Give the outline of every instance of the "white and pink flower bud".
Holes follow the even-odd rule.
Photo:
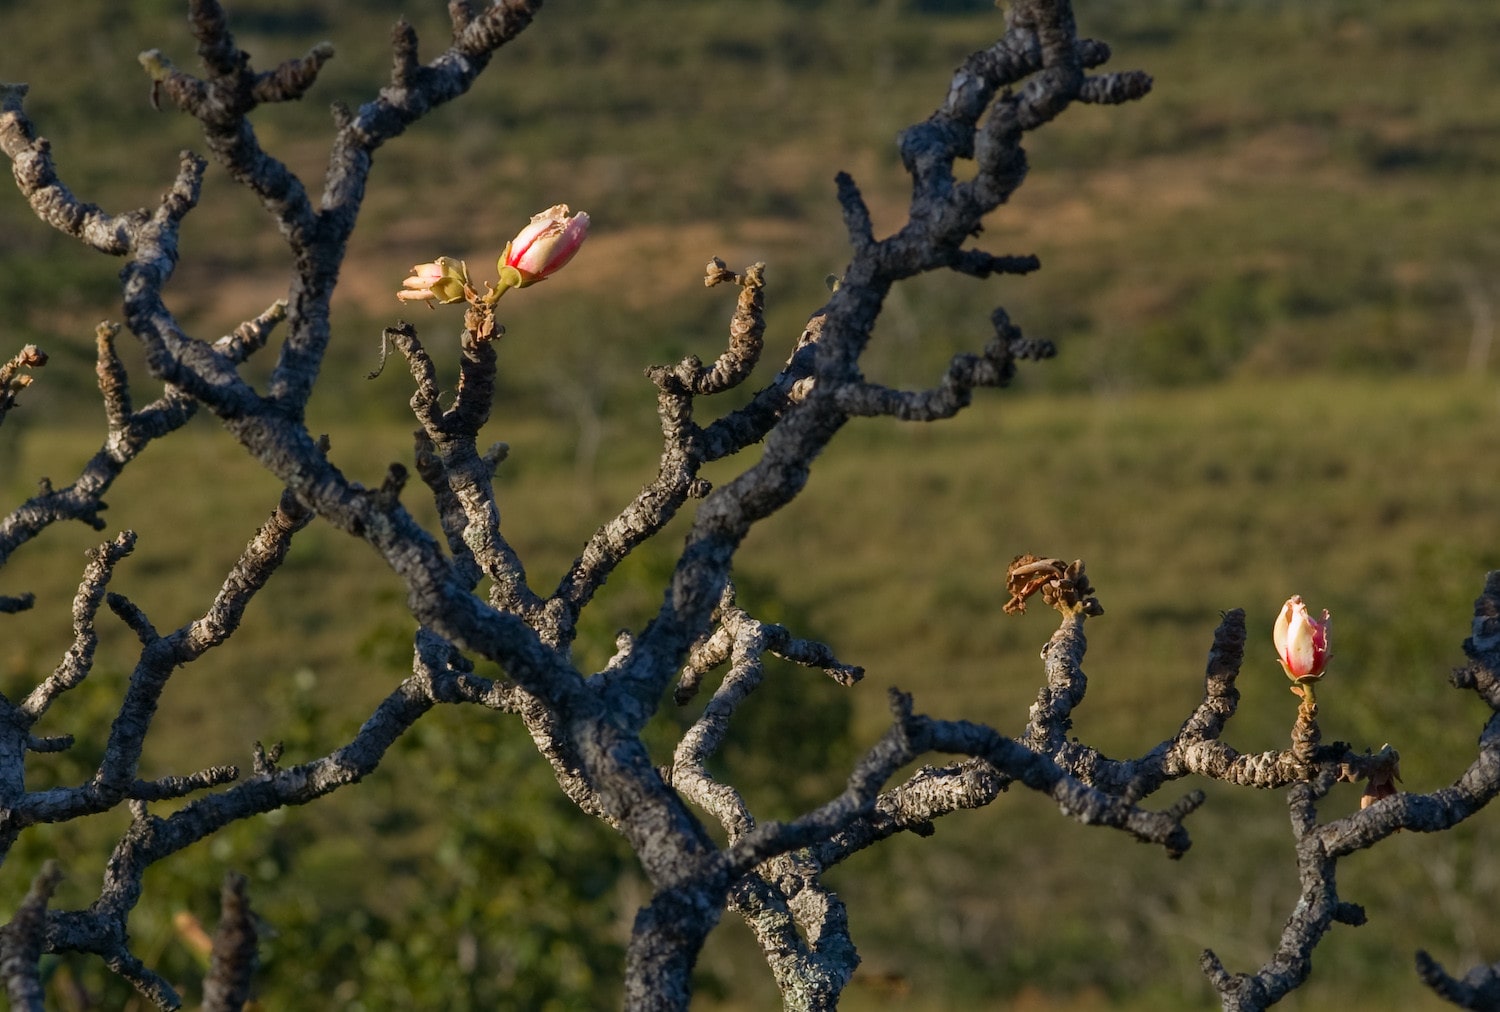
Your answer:
[[[1327,610],[1323,611],[1321,620],[1313,620],[1300,596],[1292,596],[1284,605],[1274,627],[1273,636],[1279,659],[1288,677],[1298,683],[1312,682],[1322,677],[1330,657],[1330,617]]]
[[[501,288],[523,288],[547,278],[569,262],[577,252],[587,235],[590,219],[586,213],[571,214],[568,205],[558,204],[534,216],[529,223],[505,248],[498,265]]]

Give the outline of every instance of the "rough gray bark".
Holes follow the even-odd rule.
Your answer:
[[[0,561],[59,521],[80,520],[102,531],[102,495],[142,449],[206,408],[286,490],[202,616],[167,634],[107,583],[135,544],[124,531],[92,553],[74,602],[74,642],[53,673],[19,703],[0,699],[0,847],[32,826],[127,806],[133,820],[114,848],[97,900],[84,910],[47,910],[55,873],[49,870],[0,936],[0,971],[16,1008],[40,1008],[37,961],[43,952],[93,952],[162,1009],[181,1006],[175,991],[131,951],[125,927],[148,868],[239,819],[316,799],[366,777],[407,729],[438,703],[482,706],[522,720],[570,800],[618,830],[636,851],[654,893],[637,915],[624,982],[630,1009],[685,1009],[697,953],[726,908],[750,924],[790,1008],[833,1008],[859,961],[845,910],[822,876],[851,855],[898,833],[931,834],[934,819],[988,804],[1013,783],[1048,795],[1074,820],[1121,830],[1176,857],[1191,843],[1183,821],[1203,800],[1194,790],[1153,811],[1141,803],[1187,775],[1287,792],[1303,893],[1273,958],[1252,973],[1232,974],[1209,952],[1203,966],[1227,1009],[1263,1009],[1307,979],[1312,951],[1333,923],[1360,924],[1364,912],[1337,895],[1336,862],[1400,830],[1442,831],[1474,813],[1500,791],[1499,718],[1491,718],[1469,771],[1433,795],[1396,795],[1342,819],[1319,824],[1316,805],[1337,779],[1369,779],[1393,768],[1396,756],[1320,742],[1314,705],[1302,707],[1288,749],[1245,756],[1222,739],[1237,706],[1245,615],[1231,610],[1213,637],[1202,701],[1174,736],[1133,759],[1112,759],[1070,737],[1071,713],[1086,696],[1084,622],[1101,610],[1081,565],[1027,557],[1012,570],[1017,607],[1036,592],[1062,616],[1044,652],[1044,682],[1022,736],[919,714],[911,697],[891,691],[891,727],[852,768],[844,792],[789,822],[758,821],[736,786],[716,781],[706,766],[772,653],[851,686],[863,673],[826,646],[759,619],[737,606],[730,569],[748,532],[801,493],[816,457],[848,422],[873,415],[934,422],[963,410],[977,388],[1005,386],[1020,363],[1053,354],[996,309],[992,338],[925,389],[895,390],[866,381],[859,364],[886,296],[902,280],[937,269],[982,277],[1037,269],[1034,257],[994,254],[966,244],[1026,178],[1025,137],[1078,102],[1112,104],[1144,97],[1152,82],[1141,72],[1095,75],[1109,48],[1078,36],[1067,0],[1014,0],[1001,39],[963,63],[933,115],[903,133],[899,151],[914,184],[907,222],[878,239],[856,181],[841,173],[837,193],[852,253],[839,286],[790,346],[786,365],[740,409],[700,425],[697,401],[746,384],[766,348],[763,265],[737,272],[713,259],[705,282],[739,287],[725,350],[709,366],[694,358],[651,368],[663,438],[658,473],[597,531],[551,593],[535,591],[505,533],[492,478],[505,449],[478,447],[495,388],[497,321],[478,304],[468,312],[457,396],[443,408],[432,363],[410,323],[385,331],[414,377],[415,470],[437,507],[441,530],[425,531],[401,502],[409,474],[397,464],[375,490],[350,482],[303,420],[329,339],[329,305],[378,147],[468,88],[496,51],[530,23],[541,1],[451,2],[452,43],[424,64],[411,26],[395,27],[391,80],[358,110],[338,109],[336,136],[319,195],[259,144],[251,119],[259,105],[302,98],[332,52],[324,45],[271,71],[254,70],[214,0],[189,4],[203,76],[182,72],[157,50],[141,56],[161,101],[198,120],[209,152],[278,224],[292,268],[286,298],[213,342],[185,332],[162,293],[178,262],[178,229],[199,201],[206,161],[188,152],[158,206],[110,213],[73,195],[22,107],[25,85],[0,89],[0,145],[37,217],[88,247],[120,258],[124,323],[167,392],[137,411],[111,323],[98,328],[98,376],[108,424],[103,447],[66,489],[47,488],[0,520]],[[417,623],[412,670],[346,744],[289,769],[258,749],[249,774],[221,766],[145,782],[137,774],[160,694],[175,671],[226,643],[296,535],[316,517],[364,541],[403,579]],[[95,776],[76,786],[28,792],[24,777],[27,754],[71,747],[72,739],[32,737],[34,723],[90,675],[101,604],[137,633],[140,654]],[[692,502],[697,510],[657,616],[642,630],[621,634],[617,655],[599,672],[578,671],[569,655],[580,616],[612,571]],[[207,1008],[239,1008],[247,995],[256,944],[242,879],[226,881]],[[1500,575],[1492,575],[1477,605],[1470,666],[1454,678],[1500,713]],[[687,705],[719,667],[726,671],[666,765],[656,765],[639,732],[668,697]],[[0,419],[10,408],[44,354],[26,348],[0,370]],[[280,330],[279,359],[263,394],[238,369]],[[760,443],[761,457],[716,488],[701,477],[702,468]],[[1446,998],[1493,992],[1492,981],[1455,982],[1427,959],[1420,972]],[[898,780],[902,768],[932,753],[949,758]],[[498,682],[473,673],[480,657],[505,671]],[[151,813],[154,801],[191,798],[166,817]],[[716,819],[729,838],[720,848],[699,819]],[[4,612],[30,606],[20,597],[0,600]]]

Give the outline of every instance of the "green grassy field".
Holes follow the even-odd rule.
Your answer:
[[[1445,684],[1486,569],[1500,567],[1494,505],[1500,395],[1483,335],[1500,265],[1496,63],[1479,40],[1495,36],[1500,9],[1454,0],[1410,4],[1078,2],[1080,23],[1158,81],[1150,100],[1124,109],[1075,108],[1031,145],[1033,176],[985,234],[1001,252],[1038,252],[1045,268],[1027,279],[926,278],[896,291],[882,316],[868,371],[885,382],[931,383],[951,353],[980,344],[994,303],[1062,353],[942,426],[852,425],[819,462],[805,495],[751,536],[738,565],[743,595],[870,672],[855,690],[779,670],[725,757],[764,815],[837,791],[840,769],[884,728],[886,686],[912,691],[922,711],[1019,730],[1038,685],[1047,615],[1001,616],[1004,566],[1021,551],[1086,559],[1107,613],[1090,625],[1089,690],[1075,733],[1118,757],[1140,754],[1170,734],[1199,697],[1202,664],[1220,610],[1246,607],[1253,639],[1230,743],[1249,751],[1284,744],[1295,707],[1269,646],[1275,611],[1291,592],[1334,612],[1336,663],[1320,694],[1327,737],[1400,748],[1406,788],[1431,791],[1463,768],[1484,713]],[[730,297],[699,285],[706,258],[769,262],[770,373],[844,258],[831,175],[853,170],[883,229],[897,226],[904,192],[891,138],[941,99],[951,66],[998,31],[984,5],[777,1],[725,6],[656,0],[551,6],[470,95],[383,152],[341,289],[335,344],[312,415],[346,472],[370,483],[410,451],[402,371],[365,381],[407,265],[446,252],[485,265],[529,212],[560,199],[590,211],[597,227],[573,268],[507,306],[501,392],[491,431],[513,447],[500,476],[507,531],[542,591],[655,467],[654,399],[640,367],[720,346]],[[143,957],[190,981],[196,971],[169,928],[180,907],[211,920],[223,869],[250,871],[255,903],[274,927],[262,977],[271,1008],[313,991],[351,1009],[422,1007],[442,987],[466,931],[499,941],[480,963],[509,1006],[475,983],[453,1009],[578,1007],[607,1000],[639,888],[622,847],[558,804],[518,729],[471,713],[434,714],[368,783],[316,806],[239,828],[152,875],[132,926]],[[1195,961],[1209,945],[1236,971],[1265,960],[1296,894],[1283,799],[1212,789],[1182,863],[1070,823],[1022,792],[855,860],[837,876],[866,959],[845,1008],[1203,1009],[1212,1003]],[[245,759],[257,738],[309,757],[349,735],[406,668],[409,628],[398,583],[354,541],[315,523],[229,645],[173,679],[142,775]],[[134,53],[154,45],[192,65],[177,3],[0,6],[2,79],[31,81],[30,109],[75,189],[111,207],[154,200],[192,133],[180,118],[151,111]],[[1335,931],[1318,951],[1313,981],[1281,1007],[1432,1008],[1409,968],[1417,946],[1454,968],[1497,957],[1500,821],[1490,814],[1438,839],[1405,834],[1344,866],[1344,898],[1368,905],[1369,926]],[[0,430],[0,493],[17,504],[43,474],[65,483],[102,436],[90,361],[94,321],[117,312],[112,265],[50,239],[19,199],[0,197],[0,292],[7,347],[37,340],[54,358]],[[278,494],[231,440],[204,420],[139,459],[110,495],[109,530],[137,529],[141,545],[112,583],[168,629],[200,610]],[[267,62],[331,36],[341,52],[313,100],[265,115],[264,143],[315,174],[330,100],[360,101],[384,74],[386,28],[402,5],[244,2],[241,44]],[[215,335],[261,309],[285,287],[272,232],[214,171],[173,291],[193,328]],[[20,693],[57,663],[84,550],[105,536],[80,527],[55,530],[11,560],[0,593],[36,592],[36,611],[8,621],[0,649],[0,691]],[[9,907],[44,854],[59,853],[71,871],[59,902],[88,902],[118,817],[36,831],[0,874],[0,910]],[[618,630],[654,613],[680,527],[613,577],[579,640],[580,663],[602,663]],[[726,922],[702,960],[704,1007],[766,1008],[774,994],[743,929]],[[130,663],[132,635],[106,618],[97,672],[39,731],[103,734]],[[34,785],[87,775],[90,744],[75,756],[39,757]],[[98,25],[85,75],[65,40],[79,23]],[[440,337],[456,320],[422,313],[423,336],[452,371]],[[823,735],[828,747],[766,755],[762,743]],[[444,37],[436,3],[408,13],[434,42]],[[1049,884],[1045,907],[1019,898],[1021,882]],[[1326,806],[1335,815],[1358,804],[1346,786]]]
[[[1474,702],[1445,687],[1483,571],[1498,564],[1482,461],[1495,455],[1500,399],[1490,384],[1437,378],[1249,384],[1122,396],[991,396],[951,425],[856,427],[829,454],[805,497],[748,545],[741,579],[870,672],[854,691],[790,670],[758,728],[775,732],[789,701],[847,726],[844,755],[882,730],[886,685],[914,691],[921,709],[1018,731],[1041,678],[1035,652],[1052,628],[1045,615],[1001,616],[1004,564],[1022,550],[1086,559],[1107,611],[1091,628],[1090,696],[1077,717],[1077,734],[1118,757],[1140,754],[1171,733],[1201,692],[1201,666],[1219,610],[1245,606],[1253,622],[1242,709],[1228,740],[1246,751],[1280,746],[1295,710],[1269,646],[1270,623],[1283,597],[1295,591],[1335,613],[1337,664],[1322,693],[1325,734],[1364,745],[1397,744],[1409,790],[1433,790],[1460,770],[1483,716]],[[1192,822],[1197,846],[1181,864],[1064,821],[1044,803],[1017,795],[944,824],[935,840],[908,840],[856,860],[839,876],[874,978],[896,973],[937,1002],[1010,1002],[1020,989],[1121,1001],[1143,991],[1157,1007],[1201,1007],[1208,999],[1193,962],[1204,944],[1243,966],[1264,957],[1294,894],[1281,799],[1219,790]],[[190,762],[243,761],[250,742],[303,734],[307,748],[347,732],[399,676],[404,622],[397,586],[353,540],[316,525],[296,544],[286,571],[253,607],[238,646],[187,671],[169,692],[146,772],[163,773]],[[1371,925],[1337,932],[1320,952],[1319,972],[1302,1001],[1420,994],[1403,965],[1419,944],[1455,960],[1480,957],[1493,926],[1493,818],[1438,840],[1400,839],[1347,869],[1347,897],[1370,905]],[[175,454],[148,454],[120,487],[112,521],[141,531],[141,547],[114,582],[164,626],[188,619],[269,501],[243,502],[256,474],[227,439],[205,425],[180,439]],[[511,440],[515,473],[505,484],[509,531],[544,587],[611,504],[623,503],[650,452],[651,433],[621,429],[608,439],[597,469],[581,483],[561,432],[533,421],[500,418],[494,434]],[[432,843],[400,785],[432,768],[416,745],[360,790],[284,819],[292,828],[364,823],[396,868],[386,904],[423,896],[421,864],[403,864]],[[253,861],[267,873],[261,900],[270,920],[302,890],[298,873],[338,865],[339,841],[300,840],[289,868],[267,858],[268,841],[246,828],[213,856]],[[613,628],[641,623],[656,606],[651,556],[610,584],[585,643],[601,659]],[[76,577],[58,546],[16,559],[9,584],[39,593],[37,616],[58,616]],[[8,644],[8,686],[45,670],[69,634],[58,620]],[[403,453],[402,429],[367,425],[333,434],[355,473]],[[730,989],[770,997],[730,927],[705,959],[705,970]],[[801,774],[793,761],[749,760],[753,740],[730,761],[756,776],[749,795],[773,816],[790,800],[771,788]],[[104,666],[86,691],[104,713],[130,649],[126,631],[106,627]],[[1056,882],[1055,905],[1027,910],[1007,902],[1013,877]],[[63,433],[38,433],[24,446],[23,474],[65,457]],[[191,496],[166,503],[131,488],[167,487],[195,468],[213,471]],[[450,715],[424,744],[442,750],[477,728],[478,715]],[[146,904],[140,931],[165,931],[165,912]],[[1352,786],[1334,794],[1330,815],[1358,804]],[[849,997],[881,1008],[877,983]],[[322,591],[311,601],[298,584],[315,577]],[[72,883],[84,896],[92,876],[80,868]],[[73,727],[63,706],[49,732]],[[809,795],[833,789],[830,778],[814,778]]]

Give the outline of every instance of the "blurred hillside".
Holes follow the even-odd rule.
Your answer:
[[[1482,45],[1500,20],[1493,5],[1427,0],[1419,4],[1102,2],[1080,4],[1080,25],[1115,48],[1114,67],[1146,67],[1157,80],[1150,100],[1124,109],[1078,108],[1033,139],[1033,177],[990,225],[990,245],[1041,256],[1043,272],[993,285],[940,277],[903,289],[888,309],[874,367],[913,381],[930,375],[954,348],[970,344],[997,298],[1034,331],[1066,342],[1063,359],[1024,381],[1053,389],[1120,391],[1245,375],[1278,376],[1318,369],[1375,373],[1452,371],[1487,357],[1474,332],[1493,316],[1500,219],[1489,185],[1500,157],[1495,63]],[[900,127],[926,115],[942,94],[948,70],[988,38],[996,14],[984,4],[841,0],[720,4],[649,1],[556,5],[503,54],[471,94],[382,151],[346,273],[339,349],[358,359],[393,312],[389,294],[408,264],[444,251],[485,265],[533,210],[561,200],[591,211],[597,226],[587,271],[571,272],[517,312],[546,314],[554,337],[516,350],[516,384],[545,400],[549,369],[586,367],[592,387],[633,387],[635,361],[710,346],[722,309],[696,290],[708,255],[769,261],[774,322],[793,332],[844,259],[831,176],[846,168],[862,183],[882,229],[897,226],[905,190],[892,142]],[[70,183],[108,208],[151,203],[174,171],[177,150],[198,142],[185,118],[153,111],[136,53],[157,46],[186,68],[196,64],[176,2],[0,6],[0,26],[27,43],[0,56],[0,75],[33,84],[28,108],[50,138]],[[388,24],[401,12],[416,22],[430,54],[445,37],[440,4],[285,2],[239,4],[240,44],[266,65],[331,38],[339,53],[304,103],[260,111],[262,141],[316,185],[327,144],[329,102],[361,103],[386,74]],[[230,327],[283,290],[277,238],[250,199],[211,171],[203,208],[192,217],[177,287],[191,318],[209,334]],[[107,264],[52,261],[59,247],[14,199],[0,204],[0,283],[10,304],[44,283],[56,294],[13,323],[22,338],[57,330],[56,295],[85,323],[71,339],[86,350],[93,317],[110,309]],[[598,345],[621,349],[620,359],[595,360]]]
[[[1112,68],[1150,71],[1154,95],[1130,108],[1073,108],[1031,143],[1032,178],[988,226],[986,248],[1041,256],[1043,270],[1022,279],[924,278],[893,293],[867,371],[886,382],[930,383],[953,352],[982,344],[994,304],[1061,352],[950,424],[853,426],[818,464],[809,492],[748,544],[739,579],[752,599],[871,673],[852,693],[788,671],[765,696],[725,762],[766,788],[751,797],[773,816],[839,789],[840,776],[803,775],[808,763],[842,763],[881,731],[888,684],[914,692],[920,709],[1019,731],[1037,687],[1048,619],[997,614],[1005,563],[1023,550],[1086,558],[1108,613],[1091,627],[1090,689],[1077,734],[1117,756],[1140,754],[1171,733],[1192,704],[1218,612],[1246,606],[1253,636],[1233,745],[1250,751],[1283,743],[1294,709],[1268,644],[1274,611],[1291,592],[1335,613],[1337,667],[1321,694],[1329,737],[1401,748],[1408,789],[1432,790],[1462,769],[1483,715],[1445,685],[1485,569],[1499,566],[1492,476],[1478,466],[1500,450],[1492,327],[1500,286],[1500,66],[1492,49],[1500,7],[1457,0],[1374,5],[1347,0],[1078,0],[1079,25],[1114,48]],[[371,482],[409,452],[408,386],[397,368],[367,382],[407,267],[442,253],[466,258],[479,277],[528,214],[557,201],[591,212],[596,230],[570,270],[506,304],[501,395],[492,429],[513,448],[501,475],[509,531],[541,591],[654,468],[654,399],[641,367],[720,347],[732,297],[700,285],[707,257],[769,263],[768,376],[845,259],[832,174],[851,170],[885,231],[898,227],[905,190],[893,137],[942,99],[952,67],[1000,31],[988,4],[841,0],[599,0],[550,6],[465,97],[381,152],[343,279],[333,349],[313,411],[346,471]],[[516,728],[455,712],[434,716],[371,782],[325,803],[244,828],[156,873],[131,929],[188,981],[195,971],[168,927],[177,905],[210,919],[223,868],[250,870],[257,907],[282,934],[266,954],[267,999],[320,991],[342,1009],[429,1008],[458,953],[484,939],[463,1008],[589,1008],[611,995],[619,941],[638,897],[621,847],[558,804]],[[1196,959],[1210,945],[1237,970],[1266,959],[1295,890],[1283,799],[1213,791],[1182,864],[1061,821],[1049,805],[1018,795],[852,862],[839,879],[866,962],[847,1008],[1206,1008]],[[229,647],[173,683],[149,761],[160,772],[245,757],[257,737],[305,758],[348,735],[409,664],[400,587],[355,544],[315,524]],[[27,107],[77,193],[112,210],[153,202],[196,137],[183,117],[153,110],[136,53],[157,46],[184,68],[196,65],[179,2],[0,2],[0,79],[30,82]],[[1442,839],[1395,839],[1345,874],[1346,898],[1369,905],[1370,925],[1336,931],[1320,951],[1313,982],[1282,1007],[1430,1008],[1408,967],[1418,945],[1453,967],[1497,958],[1500,820],[1493,813]],[[0,431],[0,485],[10,509],[45,475],[65,482],[103,435],[93,387],[93,323],[118,313],[113,264],[50,235],[16,196],[0,194],[0,289],[7,348],[35,340],[54,357]],[[140,530],[141,546],[113,584],[168,628],[200,609],[277,491],[207,422],[148,452],[111,496],[110,524]],[[240,43],[265,67],[330,38],[339,52],[307,102],[261,111],[260,139],[316,186],[335,100],[358,105],[385,79],[389,23],[411,17],[430,56],[446,37],[441,3],[244,2],[230,8]],[[285,289],[278,239],[251,200],[212,168],[172,291],[195,332],[212,337],[262,309]],[[0,593],[37,592],[37,610],[6,626],[0,685],[9,694],[48,672],[69,640],[68,609],[82,551],[101,534],[55,530],[6,569]],[[614,577],[578,649],[583,664],[607,658],[615,630],[650,616],[679,536],[675,530]],[[9,906],[48,847],[68,861],[78,903],[97,877],[109,821],[42,832],[0,874],[0,905]],[[770,981],[730,917],[704,957],[704,1005],[767,1008]],[[107,628],[101,669],[78,698],[106,723],[134,640]],[[85,746],[38,776],[76,780],[89,768]],[[1017,880],[1054,886],[1046,908],[1018,899]],[[430,347],[457,318],[419,311]],[[77,732],[78,710],[61,705],[46,733]],[[762,743],[828,739],[772,758]],[[525,776],[522,797],[490,789],[503,776]],[[294,948],[309,932],[324,942],[314,959]]]

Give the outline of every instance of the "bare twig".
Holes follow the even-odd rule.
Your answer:
[[[246,881],[243,876],[231,873],[226,875],[221,892],[221,919],[213,941],[211,965],[204,982],[203,1012],[241,1012],[251,995],[251,982],[257,966],[257,933],[255,919],[246,894]]]

